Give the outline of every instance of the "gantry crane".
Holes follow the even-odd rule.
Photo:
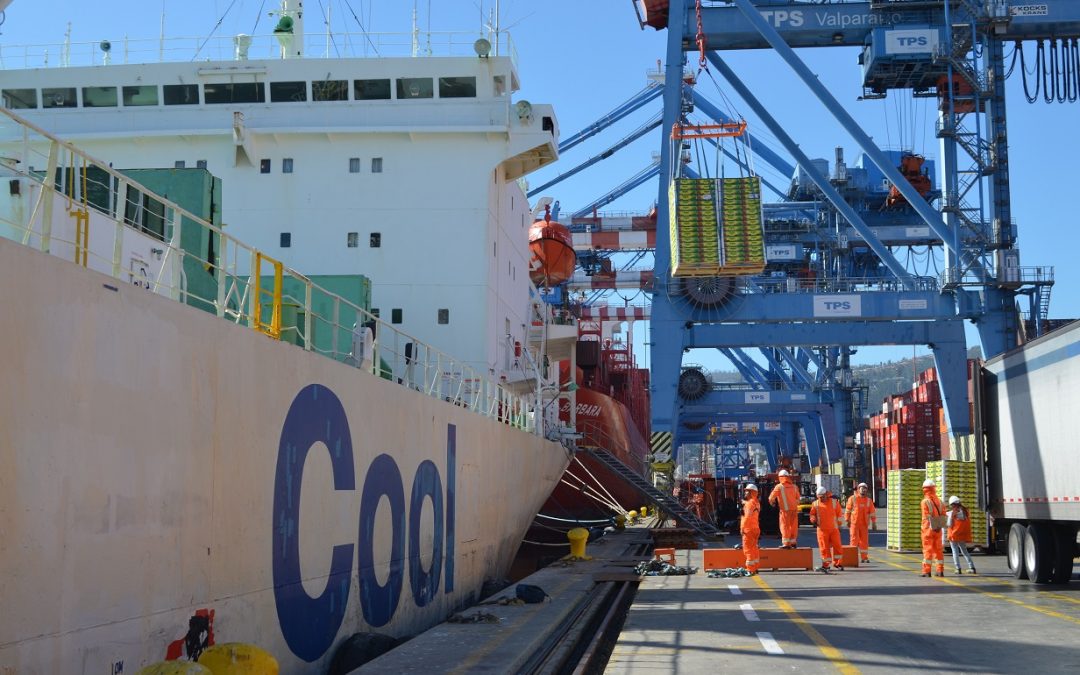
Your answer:
[[[833,227],[831,254],[838,259],[822,279],[782,281],[773,288],[759,278],[680,278],[672,274],[672,252],[667,237],[657,237],[651,349],[654,430],[680,432],[680,419],[693,413],[699,403],[680,394],[680,379],[690,381],[681,359],[689,349],[826,345],[846,350],[859,345],[926,345],[933,351],[952,433],[967,434],[965,319],[976,322],[984,354],[992,357],[1016,346],[1020,331],[1015,306],[1018,292],[1031,295],[1033,320],[1043,316],[1053,273],[1043,268],[1020,268],[1010,204],[1005,97],[1005,43],[1037,40],[1074,49],[1080,32],[1080,2],[1049,0],[1034,3],[1011,0],[878,0],[870,2],[800,2],[793,0],[644,0],[636,4],[642,25],[668,30],[663,129],[670,130],[686,115],[683,77],[686,52],[700,49],[703,64],[720,74],[796,160],[801,174],[828,203]],[[719,54],[728,49],[774,49],[858,144],[866,160],[861,168],[879,172],[890,184],[889,206],[903,216],[891,222],[869,217],[845,199],[846,176],[823,174]],[[930,194],[923,181],[912,181],[912,162],[882,152],[795,53],[794,47],[859,46],[866,98],[902,89],[938,99],[942,172],[941,193]],[[915,243],[941,246],[946,266],[940,277],[917,276],[893,254],[892,247]],[[677,150],[666,138],[661,150],[658,222],[662,228],[671,223],[667,197],[670,183],[679,176]],[[821,240],[813,224],[805,234],[805,241]],[[798,236],[785,240],[790,247],[802,244]],[[854,270],[874,270],[874,275],[855,274]]]

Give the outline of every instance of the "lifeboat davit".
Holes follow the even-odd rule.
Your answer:
[[[573,274],[576,263],[576,254],[573,248],[572,235],[565,226],[550,219],[550,210],[546,210],[544,218],[533,223],[529,231],[529,244],[532,255],[530,262],[530,279],[538,286],[554,287],[570,279]]]

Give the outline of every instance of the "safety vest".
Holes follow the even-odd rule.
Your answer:
[[[921,502],[922,519],[921,526],[922,531],[925,532],[932,530],[929,519],[930,516],[939,516],[944,515],[944,508],[940,499],[935,495],[927,495]]]
[[[819,498],[811,505],[811,522],[816,524],[821,530],[830,530],[838,528],[842,521],[842,516],[839,501],[834,498],[828,500],[828,502],[824,502]]]
[[[855,494],[848,498],[846,510],[846,516],[849,523],[853,526],[859,526],[867,524],[869,518],[876,521],[876,508],[870,498]]]
[[[790,479],[786,482],[781,479],[781,482],[774,487],[770,494],[769,499],[770,503],[777,504],[781,511],[795,511],[799,503],[799,491],[797,486],[790,482]]]
[[[961,504],[959,512],[952,512],[951,523],[948,528],[948,537],[949,541],[962,542],[966,543],[972,541],[972,536],[971,521],[968,509]]]
[[[743,513],[740,523],[740,531],[744,533],[760,532],[759,520],[760,504],[758,499],[752,497],[743,501]]]

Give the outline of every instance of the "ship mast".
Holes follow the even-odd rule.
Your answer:
[[[290,59],[303,58],[304,52],[303,0],[282,0],[281,4],[280,17],[278,25],[274,32],[281,46],[281,58]]]

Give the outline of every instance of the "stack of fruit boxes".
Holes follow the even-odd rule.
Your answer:
[[[716,180],[680,178],[672,181],[669,190],[671,265],[671,275],[678,277],[717,276],[723,263],[720,242],[720,216],[719,193]]]
[[[921,551],[921,516],[922,484],[925,480],[926,472],[920,468],[888,471],[887,526],[887,549],[900,552]]]
[[[986,513],[978,507],[977,477],[975,463],[952,460],[943,460],[934,462],[926,462],[926,477],[936,482],[938,495],[948,509],[948,499],[954,495],[960,497],[962,504],[967,507],[972,523],[972,544],[985,547],[988,543],[988,533]]]

